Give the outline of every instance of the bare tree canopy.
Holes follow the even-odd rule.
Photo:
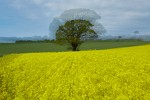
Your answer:
[[[102,24],[100,23],[99,22],[100,18],[101,18],[95,11],[88,9],[79,8],[77,9],[72,9],[64,11],[59,17],[55,17],[51,23],[49,29],[50,27],[50,35],[51,39],[56,39],[56,32],[59,27],[60,26],[67,22],[67,21],[72,20],[86,20],[90,22],[92,24],[93,24],[92,30],[93,29],[97,34],[99,38],[101,34],[106,32],[106,31]]]

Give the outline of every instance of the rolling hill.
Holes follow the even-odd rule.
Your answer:
[[[74,52],[65,52],[37,53],[15,54],[7,55],[3,57],[0,57],[0,100],[150,100],[150,45],[144,45],[142,46],[138,46],[121,48],[102,50],[97,50]]]

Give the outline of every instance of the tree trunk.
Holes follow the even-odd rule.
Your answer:
[[[76,44],[72,43],[71,46],[72,44],[72,49],[73,51],[77,51],[77,48],[78,44]]]

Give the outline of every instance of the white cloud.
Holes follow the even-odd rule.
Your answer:
[[[18,9],[25,8],[26,6],[26,4],[25,6],[23,2],[18,0],[15,0],[10,2],[10,6],[14,7]]]
[[[35,19],[35,20],[39,18],[44,19],[52,18],[56,16],[59,16],[63,11],[74,8],[86,8],[94,10],[101,15],[102,19],[101,20],[104,25],[109,30],[120,30],[127,26],[132,26],[136,23],[135,27],[139,27],[140,23],[145,22],[145,26],[150,26],[150,24],[148,23],[150,20],[150,12],[149,14],[150,5],[149,0],[106,0],[14,0],[10,2],[12,6],[18,9],[20,9],[20,12],[24,12],[27,17],[28,15],[28,18]],[[147,20],[147,22],[144,21]]]
[[[38,4],[38,5],[42,4],[45,0],[33,0],[33,3]],[[31,0],[31,1],[32,1],[32,0]]]

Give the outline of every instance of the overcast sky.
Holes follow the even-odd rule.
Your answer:
[[[150,36],[150,0],[0,0],[0,37],[3,36],[15,36],[19,37],[26,36],[41,36],[48,35],[49,33],[49,25],[53,18],[59,16],[63,11],[74,8],[85,8],[89,9],[94,10],[101,16],[101,20],[100,20],[104,27],[106,28],[107,32],[106,34],[116,35],[120,35],[133,34],[133,32],[138,30],[140,35],[141,34],[149,34]]]

